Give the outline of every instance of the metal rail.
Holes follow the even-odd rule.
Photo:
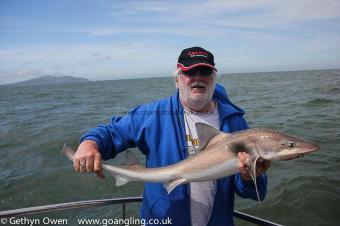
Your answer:
[[[247,214],[234,210],[233,215],[235,217],[248,222],[259,225],[266,226],[283,226],[283,225],[276,223],[260,218],[256,217],[252,215]]]
[[[124,198],[118,198],[95,200],[81,201],[56,204],[40,206],[32,207],[17,209],[2,211],[0,211],[0,218],[11,217],[15,216],[28,215],[39,213],[59,211],[62,210],[80,208],[87,208],[92,207],[109,205],[116,204],[122,204],[122,219],[126,219],[125,213],[125,209],[126,203],[140,202],[144,199],[141,197],[126,197]],[[260,218],[250,215],[238,211],[234,211],[233,216],[242,220],[259,225],[270,226],[282,226],[282,225]]]

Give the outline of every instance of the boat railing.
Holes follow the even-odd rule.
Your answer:
[[[122,198],[117,198],[94,200],[62,203],[49,205],[37,206],[24,208],[2,211],[0,211],[0,218],[6,218],[27,215],[42,213],[59,211],[68,209],[85,208],[103,206],[107,205],[120,204],[122,208],[122,213],[121,218],[126,220],[126,205],[129,203],[142,202],[143,198],[141,197],[126,197]],[[235,210],[233,214],[234,217],[245,221],[251,223],[258,225],[271,226],[282,226],[282,225],[270,221],[237,211]]]

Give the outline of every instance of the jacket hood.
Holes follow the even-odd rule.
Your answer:
[[[221,84],[216,83],[213,99],[214,100],[218,103],[219,113],[225,117],[227,117],[231,115],[236,114],[244,115],[245,111],[232,103],[228,97],[226,90]]]

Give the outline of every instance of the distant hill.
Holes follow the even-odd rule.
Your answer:
[[[82,78],[69,76],[53,76],[48,75],[44,76],[32,79],[25,81],[20,82],[11,84],[9,85],[27,86],[34,85],[38,85],[57,84],[72,83],[76,83],[89,82],[90,80]]]

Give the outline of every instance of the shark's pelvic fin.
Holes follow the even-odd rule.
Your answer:
[[[113,175],[115,179],[116,183],[115,184],[116,186],[120,186],[124,185],[130,181],[128,178],[120,175]]]

